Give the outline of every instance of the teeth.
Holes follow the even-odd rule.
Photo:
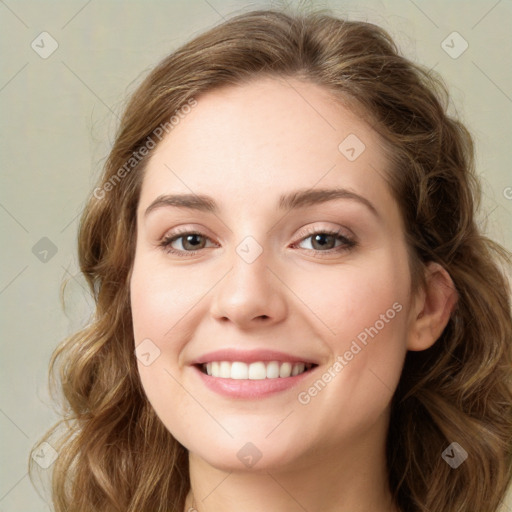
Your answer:
[[[282,378],[286,377],[290,377],[292,372],[292,364],[288,362],[286,362],[281,364],[279,372],[279,376]]]
[[[314,365],[305,363],[277,362],[279,361],[263,362],[255,362],[248,364],[241,362],[219,361],[213,361],[202,365],[203,371],[209,375],[214,377],[227,378],[238,380],[246,379],[253,380],[257,380],[281,378],[285,378],[298,375],[310,369]]]
[[[280,366],[278,362],[274,361],[267,363],[266,370],[266,377],[269,378],[278,378],[279,376],[279,370]]]
[[[231,374],[231,364],[228,362],[224,361],[220,363],[219,372],[219,376],[223,378],[230,378]]]
[[[294,364],[293,367],[292,372],[292,376],[296,376],[297,375],[304,372],[305,365],[303,364],[305,363],[300,363],[298,364]]]
[[[254,362],[256,363],[251,363],[248,368],[248,373],[249,379],[254,380],[262,380],[266,378],[266,367],[264,363],[262,362]]]
[[[242,362],[233,362],[231,365],[231,372],[230,379],[248,379],[249,375],[249,369],[248,365]],[[220,376],[220,374],[215,374],[213,371],[212,374],[214,376]]]

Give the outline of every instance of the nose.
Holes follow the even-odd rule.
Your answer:
[[[235,253],[231,269],[213,290],[213,296],[211,306],[211,314],[214,319],[223,322],[231,322],[242,329],[249,329],[256,326],[270,326],[283,321],[287,314],[286,288],[281,280],[276,277],[277,271],[268,267],[268,260],[264,257],[264,253],[251,263],[247,262]]]

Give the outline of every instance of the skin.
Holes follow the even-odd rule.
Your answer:
[[[137,243],[131,282],[131,296],[135,345],[148,338],[161,353],[149,366],[137,361],[142,385],[158,416],[175,438],[189,450],[192,491],[184,509],[235,511],[394,511],[387,483],[385,448],[391,398],[398,382],[407,350],[425,350],[437,340],[447,322],[456,297],[450,279],[442,267],[432,264],[427,267],[427,286],[413,295],[401,215],[386,181],[387,162],[378,136],[371,127],[316,85],[293,79],[260,78],[248,84],[218,89],[197,98],[198,104],[156,149],[146,169],[137,214]],[[262,399],[229,399],[206,388],[189,362],[209,351],[231,347],[278,350],[316,360],[320,366],[298,386]],[[307,404],[299,403],[298,394],[307,390],[349,349],[359,333],[374,325],[395,303],[402,308]],[[295,190],[342,187],[363,197],[374,206],[376,213],[360,201],[346,197],[285,212],[278,210],[279,196]],[[174,193],[210,194],[220,207],[217,214],[167,206],[145,211],[159,195]],[[164,237],[175,234],[176,228],[204,233],[198,253],[187,257],[191,247],[182,236],[171,244],[185,256],[170,254],[159,244]],[[322,248],[305,228],[318,232],[335,229],[358,244],[337,253],[341,240]],[[352,162],[337,147],[350,134],[356,134],[367,148]],[[250,265],[235,250],[246,236],[253,236],[263,251]],[[243,464],[236,454],[249,441],[261,452],[261,458],[251,469]]]

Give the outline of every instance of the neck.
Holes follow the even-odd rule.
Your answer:
[[[379,436],[373,430],[364,434],[358,433],[357,438],[335,450],[331,445],[315,449],[295,462],[291,468],[273,467],[243,472],[233,471],[224,471],[214,467],[195,454],[189,453],[191,490],[187,498],[185,512],[211,512],[216,511],[231,512],[243,510],[247,512],[259,512],[263,510],[278,510],[282,512],[316,511],[331,512],[360,512],[371,510],[378,512],[398,512],[393,503],[387,481],[387,472],[385,452],[385,438],[387,423],[384,418],[382,424],[373,426],[381,431]]]

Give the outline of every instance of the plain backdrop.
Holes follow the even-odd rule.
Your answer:
[[[0,468],[0,512],[51,510],[34,489],[27,475],[28,451],[56,420],[47,389],[48,362],[55,345],[86,322],[91,306],[83,280],[77,272],[76,237],[79,214],[107,155],[126,97],[159,60],[189,39],[231,15],[273,3],[219,0],[135,1],[92,0],[68,1],[23,1],[7,0],[0,2],[0,41],[2,49],[0,84],[0,150],[1,160],[0,219],[2,230],[2,263],[0,267],[0,309],[2,317],[0,420],[1,463]],[[512,21],[512,1],[480,0],[476,1],[374,0],[313,2],[312,4],[332,8],[337,15],[377,23],[389,31],[405,55],[442,74],[452,94],[452,110],[468,125],[476,141],[477,168],[484,184],[484,202],[479,221],[488,234],[512,250],[512,179],[510,161],[512,133],[512,75],[510,66]],[[68,279],[64,309],[59,297],[62,280]],[[503,510],[512,511],[512,503]]]

